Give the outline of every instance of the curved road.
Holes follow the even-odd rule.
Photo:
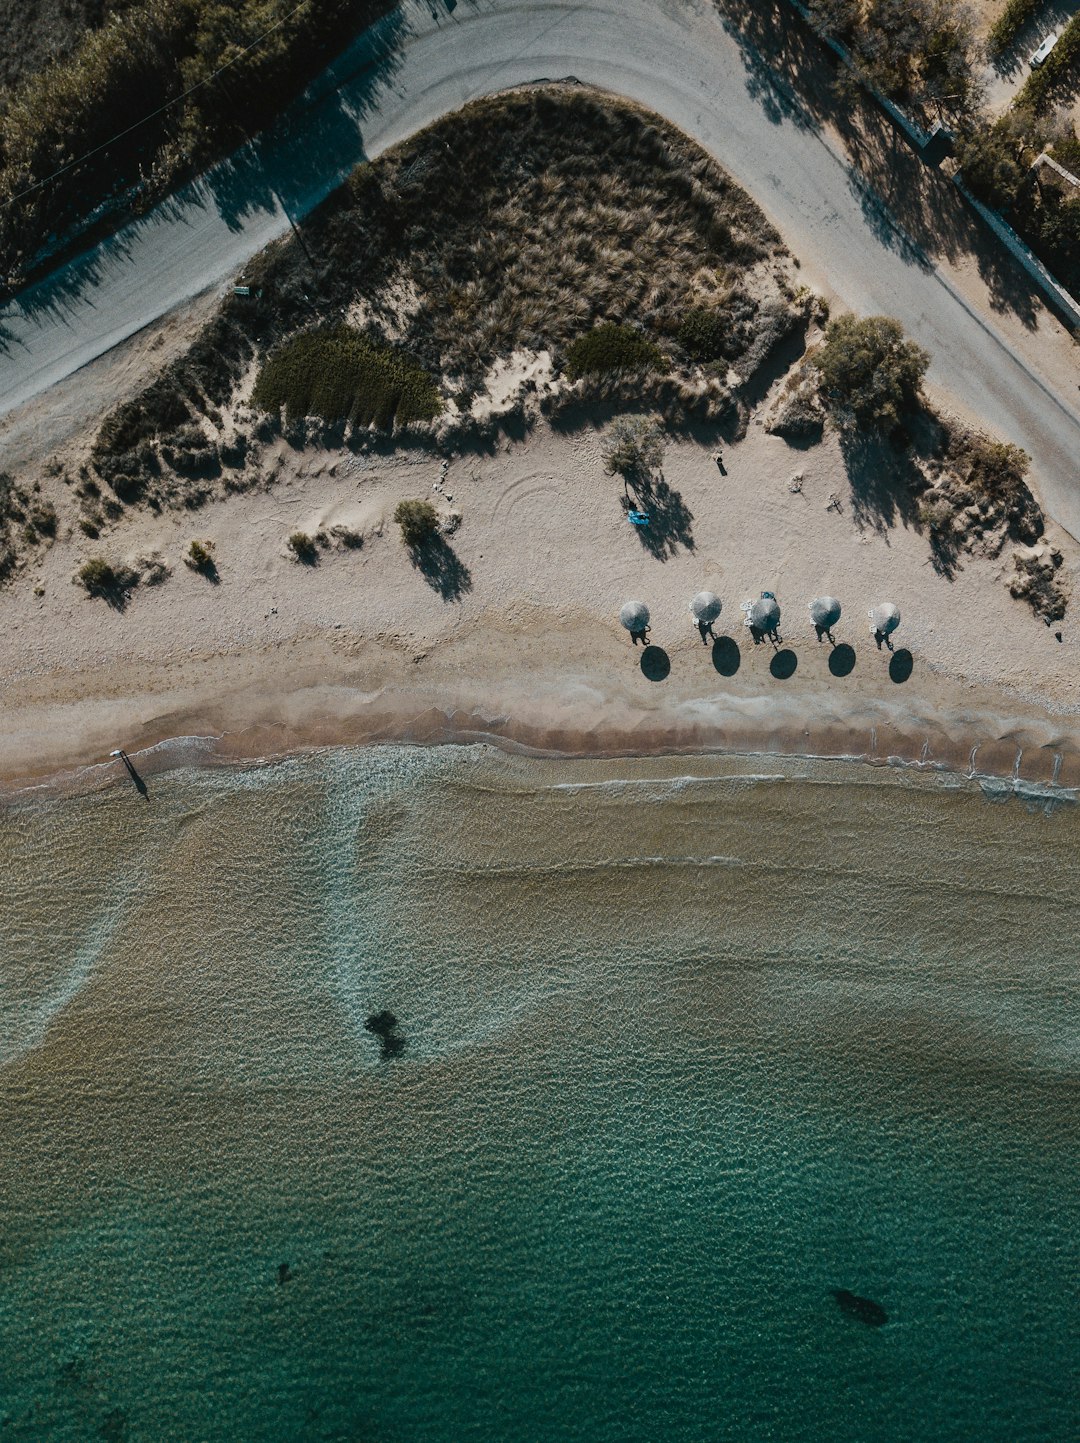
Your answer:
[[[645,103],[698,140],[761,204],[797,256],[855,311],[893,314],[932,355],[929,379],[1032,454],[1038,489],[1050,515],[1080,538],[1080,426],[1075,391],[1067,399],[1011,346],[991,317],[964,299],[945,273],[925,263],[880,210],[872,221],[842,155],[779,93],[723,24],[708,0],[460,0],[450,10],[408,2],[356,41],[269,133],[137,222],[0,310],[0,413],[11,410],[187,299],[236,273],[245,260],[318,202],[353,166],[478,95],[537,79],[574,77]]]

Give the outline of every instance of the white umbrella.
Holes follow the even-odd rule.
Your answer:
[[[811,601],[809,605],[809,611],[813,624],[824,631],[832,628],[841,617],[841,604],[836,598],[829,596],[822,596]]]
[[[649,625],[650,613],[648,607],[642,601],[629,600],[620,608],[619,619],[622,626],[632,633],[643,632]]]
[[[780,606],[773,596],[763,596],[751,605],[748,615],[750,625],[757,631],[765,633],[777,631],[779,625],[780,617]]]
[[[713,593],[706,591],[702,591],[693,598],[690,604],[690,610],[696,621],[702,624],[710,624],[718,618],[721,612],[722,604],[719,598]]]
[[[883,602],[871,609],[868,614],[871,624],[872,633],[887,636],[896,630],[900,623],[901,615],[898,607],[890,602]]]

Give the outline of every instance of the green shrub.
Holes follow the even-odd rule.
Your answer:
[[[1008,0],[1004,8],[989,32],[987,38],[987,49],[992,58],[998,58],[1008,50],[1018,33],[1039,7],[1039,0]]]
[[[315,415],[329,422],[344,420],[362,426],[373,424],[383,429],[434,418],[442,407],[435,381],[404,353],[372,341],[345,325],[305,332],[292,338],[271,355],[261,369],[253,393],[253,404],[266,411],[279,411],[283,406],[289,420]]]
[[[620,417],[613,421],[604,439],[603,450],[606,469],[612,474],[620,474],[628,478],[642,475],[661,465],[664,451],[663,433],[659,425],[646,417]]]
[[[676,338],[693,360],[705,363],[723,358],[725,343],[728,338],[728,326],[724,314],[716,308],[694,307],[688,311],[679,328]]]
[[[298,531],[290,535],[287,542],[288,547],[297,561],[310,565],[317,560],[318,551],[315,539],[308,534]]]
[[[1023,181],[1027,167],[1023,163],[1024,143],[1011,124],[1000,122],[992,126],[978,126],[962,136],[957,145],[957,157],[963,180],[973,194],[985,203],[999,209],[1006,209],[1015,198]]]
[[[829,323],[822,347],[811,360],[820,374],[822,396],[842,425],[859,425],[889,431],[898,425],[903,412],[916,404],[929,358],[925,351],[905,338],[899,322],[885,316],[859,318],[849,314]]]
[[[76,576],[90,595],[102,597],[116,604],[122,602],[123,597],[138,583],[138,575],[129,568],[115,566],[101,557],[88,559],[79,569]]]
[[[417,499],[409,499],[400,501],[395,509],[393,518],[400,528],[402,541],[410,548],[420,546],[438,533],[439,521],[437,510],[429,501]]]
[[[658,371],[667,369],[667,362],[658,347],[640,332],[629,326],[604,322],[578,338],[568,347],[566,373],[573,380],[590,375],[601,375],[624,371]]]
[[[214,543],[210,541],[193,540],[184,559],[186,565],[192,570],[204,575],[212,575],[216,573],[216,564],[214,558]]]

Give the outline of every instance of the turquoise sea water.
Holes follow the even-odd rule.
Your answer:
[[[148,803],[125,784],[84,796],[12,804],[0,825],[0,1438],[172,1440],[820,1440],[1064,1439],[1080,1436],[1080,1164],[1078,1160],[1080,809],[987,792],[959,779],[790,760],[715,758],[578,763],[514,759],[482,748],[329,752],[261,768],[188,770],[151,779]],[[889,1322],[873,1328],[837,1307],[836,1288],[877,1300]],[[394,1012],[403,1046],[389,1058],[363,1022],[382,1008]]]

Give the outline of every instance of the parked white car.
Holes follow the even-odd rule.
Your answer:
[[[1045,39],[1030,59],[1030,67],[1039,68],[1047,59],[1058,39],[1060,32],[1054,32]]]

